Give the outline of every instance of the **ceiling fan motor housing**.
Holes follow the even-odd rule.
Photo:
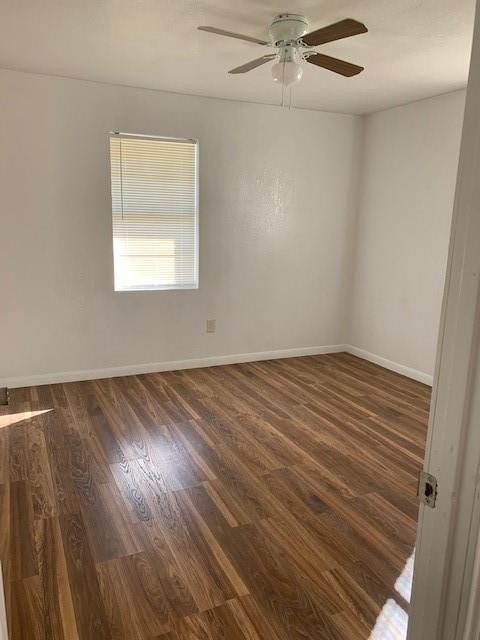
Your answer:
[[[269,32],[273,43],[277,46],[284,43],[292,43],[300,38],[307,33],[309,25],[308,20],[303,16],[296,14],[280,14],[274,18],[270,26]]]

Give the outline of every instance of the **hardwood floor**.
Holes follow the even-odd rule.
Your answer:
[[[3,567],[11,640],[357,640],[401,638],[408,610],[408,587],[417,516],[416,479],[423,459],[430,388],[345,353],[11,390],[10,405],[0,410],[0,556]]]

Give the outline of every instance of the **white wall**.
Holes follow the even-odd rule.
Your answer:
[[[377,113],[366,118],[362,151],[359,203],[355,249],[353,288],[349,342],[357,348],[429,376],[433,371],[445,272],[465,98],[465,91],[459,91]]]
[[[429,377],[433,370],[465,95],[460,91],[378,113],[365,118],[216,100],[0,70],[0,192],[2,198],[0,244],[0,386],[68,378],[116,368],[197,359],[304,348],[311,349],[345,344]],[[108,134],[112,130],[200,138],[200,290],[194,291],[113,292]],[[217,318],[217,334],[205,334],[206,318]]]
[[[1,205],[0,258],[0,386],[32,382],[53,374],[213,356],[344,343],[353,237],[361,121],[357,117],[214,100],[1,70],[0,75],[0,181]],[[200,286],[199,291],[113,292],[108,141],[110,130],[200,138]],[[217,318],[217,334],[205,334],[206,318]]]

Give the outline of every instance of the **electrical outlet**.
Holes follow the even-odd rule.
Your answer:
[[[214,319],[210,319],[206,321],[206,332],[209,333],[215,333],[216,329],[216,320]]]

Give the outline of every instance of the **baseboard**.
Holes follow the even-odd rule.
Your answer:
[[[392,361],[385,358],[351,345],[345,345],[344,351],[379,365],[385,368],[428,385],[432,387],[433,380],[433,376],[423,372]]]
[[[266,360],[341,352],[344,351],[428,385],[432,386],[433,376],[387,359],[352,345],[339,344],[311,347],[305,347],[268,351],[205,357],[201,358],[150,363],[129,365],[117,367],[49,373],[0,379],[0,387],[14,388],[32,386],[124,376],[166,371],[171,371]]]
[[[294,348],[279,350],[207,357],[194,359],[159,362],[98,369],[72,371],[24,376],[0,379],[0,387],[15,388],[78,381],[106,378],[157,372],[207,367],[248,362],[341,352],[346,350],[346,345],[332,345]]]

